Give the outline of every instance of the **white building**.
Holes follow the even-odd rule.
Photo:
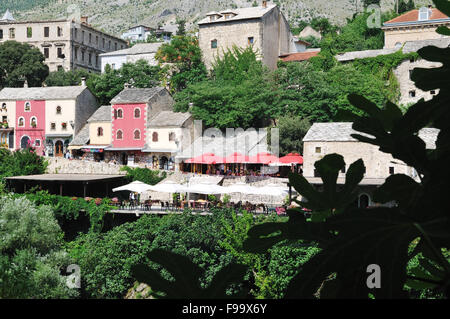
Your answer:
[[[159,42],[160,43],[139,43],[128,49],[121,50],[103,54],[100,55],[101,63],[101,69],[103,74],[108,63],[112,69],[120,69],[124,63],[134,63],[141,59],[145,60],[151,65],[157,65],[158,63],[155,57],[156,52],[163,43]]]

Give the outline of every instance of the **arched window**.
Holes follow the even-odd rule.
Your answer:
[[[175,141],[175,133],[174,132],[170,132],[169,135],[169,141]]]
[[[24,127],[25,126],[24,122],[24,118],[22,117],[20,117],[18,121],[18,126],[20,127]]]
[[[56,114],[61,114],[61,109],[62,111],[61,106],[57,106],[56,109]]]
[[[140,118],[141,114],[141,112],[139,108],[136,108],[134,111],[134,118]]]
[[[118,130],[116,134],[116,139],[118,140],[122,140],[123,138],[123,134],[122,130]]]
[[[37,126],[37,118],[33,116],[30,120],[30,126],[33,127],[33,128]]]
[[[141,135],[140,130],[138,130],[138,129],[134,131],[134,138],[135,140],[139,140],[141,139]]]
[[[154,142],[158,142],[158,133],[157,132],[153,132],[152,137],[152,141]]]
[[[102,127],[98,127],[97,131],[97,135],[99,136],[103,136],[103,128]]]
[[[30,112],[31,110],[31,106],[30,102],[26,102],[25,105],[24,109],[26,113],[27,112]]]
[[[123,110],[122,109],[118,109],[117,112],[117,118],[122,119],[123,117]]]
[[[7,107],[6,103],[3,103],[2,105],[2,109],[5,110]]]
[[[359,208],[363,208],[363,209],[367,208],[370,204],[370,197],[366,194],[361,194],[359,198]]]

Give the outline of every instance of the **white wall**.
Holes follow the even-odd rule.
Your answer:
[[[127,56],[125,55],[118,55],[116,56],[100,56],[101,64],[101,66],[102,74],[105,70],[105,68],[108,63],[113,69],[113,63],[114,65],[114,69],[118,69],[121,68],[122,65],[127,62]]]

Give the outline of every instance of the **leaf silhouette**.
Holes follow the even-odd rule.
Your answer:
[[[203,275],[204,271],[190,260],[189,258],[175,253],[158,249],[154,249],[148,256],[150,260],[159,264],[169,272],[175,280],[172,281],[164,279],[159,272],[146,265],[137,265],[132,268],[132,272],[136,280],[147,284],[151,287],[153,296],[158,298],[173,299],[220,299],[241,297],[245,295],[246,291],[241,290],[230,295],[227,295],[226,290],[232,285],[242,283],[246,271],[246,267],[241,265],[231,264],[223,268],[216,274],[208,288],[201,288],[200,283],[200,279]]]

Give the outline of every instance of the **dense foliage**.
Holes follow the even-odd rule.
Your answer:
[[[18,194],[13,195],[16,198],[20,198],[24,196],[39,207],[43,205],[48,206],[53,210],[54,216],[60,220],[67,221],[79,219],[78,218],[81,211],[88,213],[90,223],[90,230],[94,232],[99,232],[102,230],[104,222],[104,216],[112,210],[111,201],[109,198],[92,198],[88,197],[84,198],[71,197],[55,195],[50,194],[46,191],[38,191],[34,193],[30,192],[24,195]]]
[[[50,208],[46,206],[37,207],[30,201],[25,198],[13,198],[3,196],[0,201],[0,298],[74,298],[78,295],[76,290],[70,289],[66,286],[66,278],[60,274],[60,269],[65,268],[71,263],[67,254],[62,248],[62,232]]]
[[[163,44],[159,49],[155,57],[160,63],[164,65],[163,70],[164,77],[163,81],[169,85],[172,93],[178,91],[185,89],[189,85],[203,80],[207,74],[206,68],[202,61],[201,52],[198,41],[198,38],[194,36],[185,36],[179,35],[173,37],[170,43]]]
[[[40,87],[49,73],[48,67],[44,62],[45,59],[43,54],[36,48],[28,44],[14,41],[6,41],[0,44],[0,87],[23,87],[25,79],[27,80],[29,87]]]
[[[120,170],[126,171],[127,173],[126,178],[128,182],[139,181],[150,185],[154,185],[166,178],[167,174],[166,172],[161,172],[157,170],[151,170],[146,168],[142,168],[138,167],[134,168],[126,166],[125,166]]]
[[[77,86],[81,84],[81,80],[84,76],[84,78],[88,79],[91,73],[83,69],[72,70],[70,71],[65,71],[61,69],[57,71],[51,72],[45,80],[46,86]]]
[[[47,163],[44,158],[37,155],[32,148],[24,149],[12,152],[7,149],[0,148],[0,178],[15,176],[33,175],[45,173]]]
[[[160,76],[160,68],[157,66],[150,66],[146,60],[139,60],[135,63],[124,63],[121,68],[117,70],[113,70],[108,64],[105,68],[105,72],[101,74],[92,74],[87,81],[87,86],[97,98],[102,106],[109,104],[112,99],[123,90],[126,83],[127,83],[136,88],[148,88],[160,85],[159,84]]]
[[[308,119],[302,119],[294,115],[287,115],[280,117],[277,121],[276,126],[279,130],[279,152],[281,157],[290,153],[296,153],[303,154],[303,138],[311,126],[311,124]]]

